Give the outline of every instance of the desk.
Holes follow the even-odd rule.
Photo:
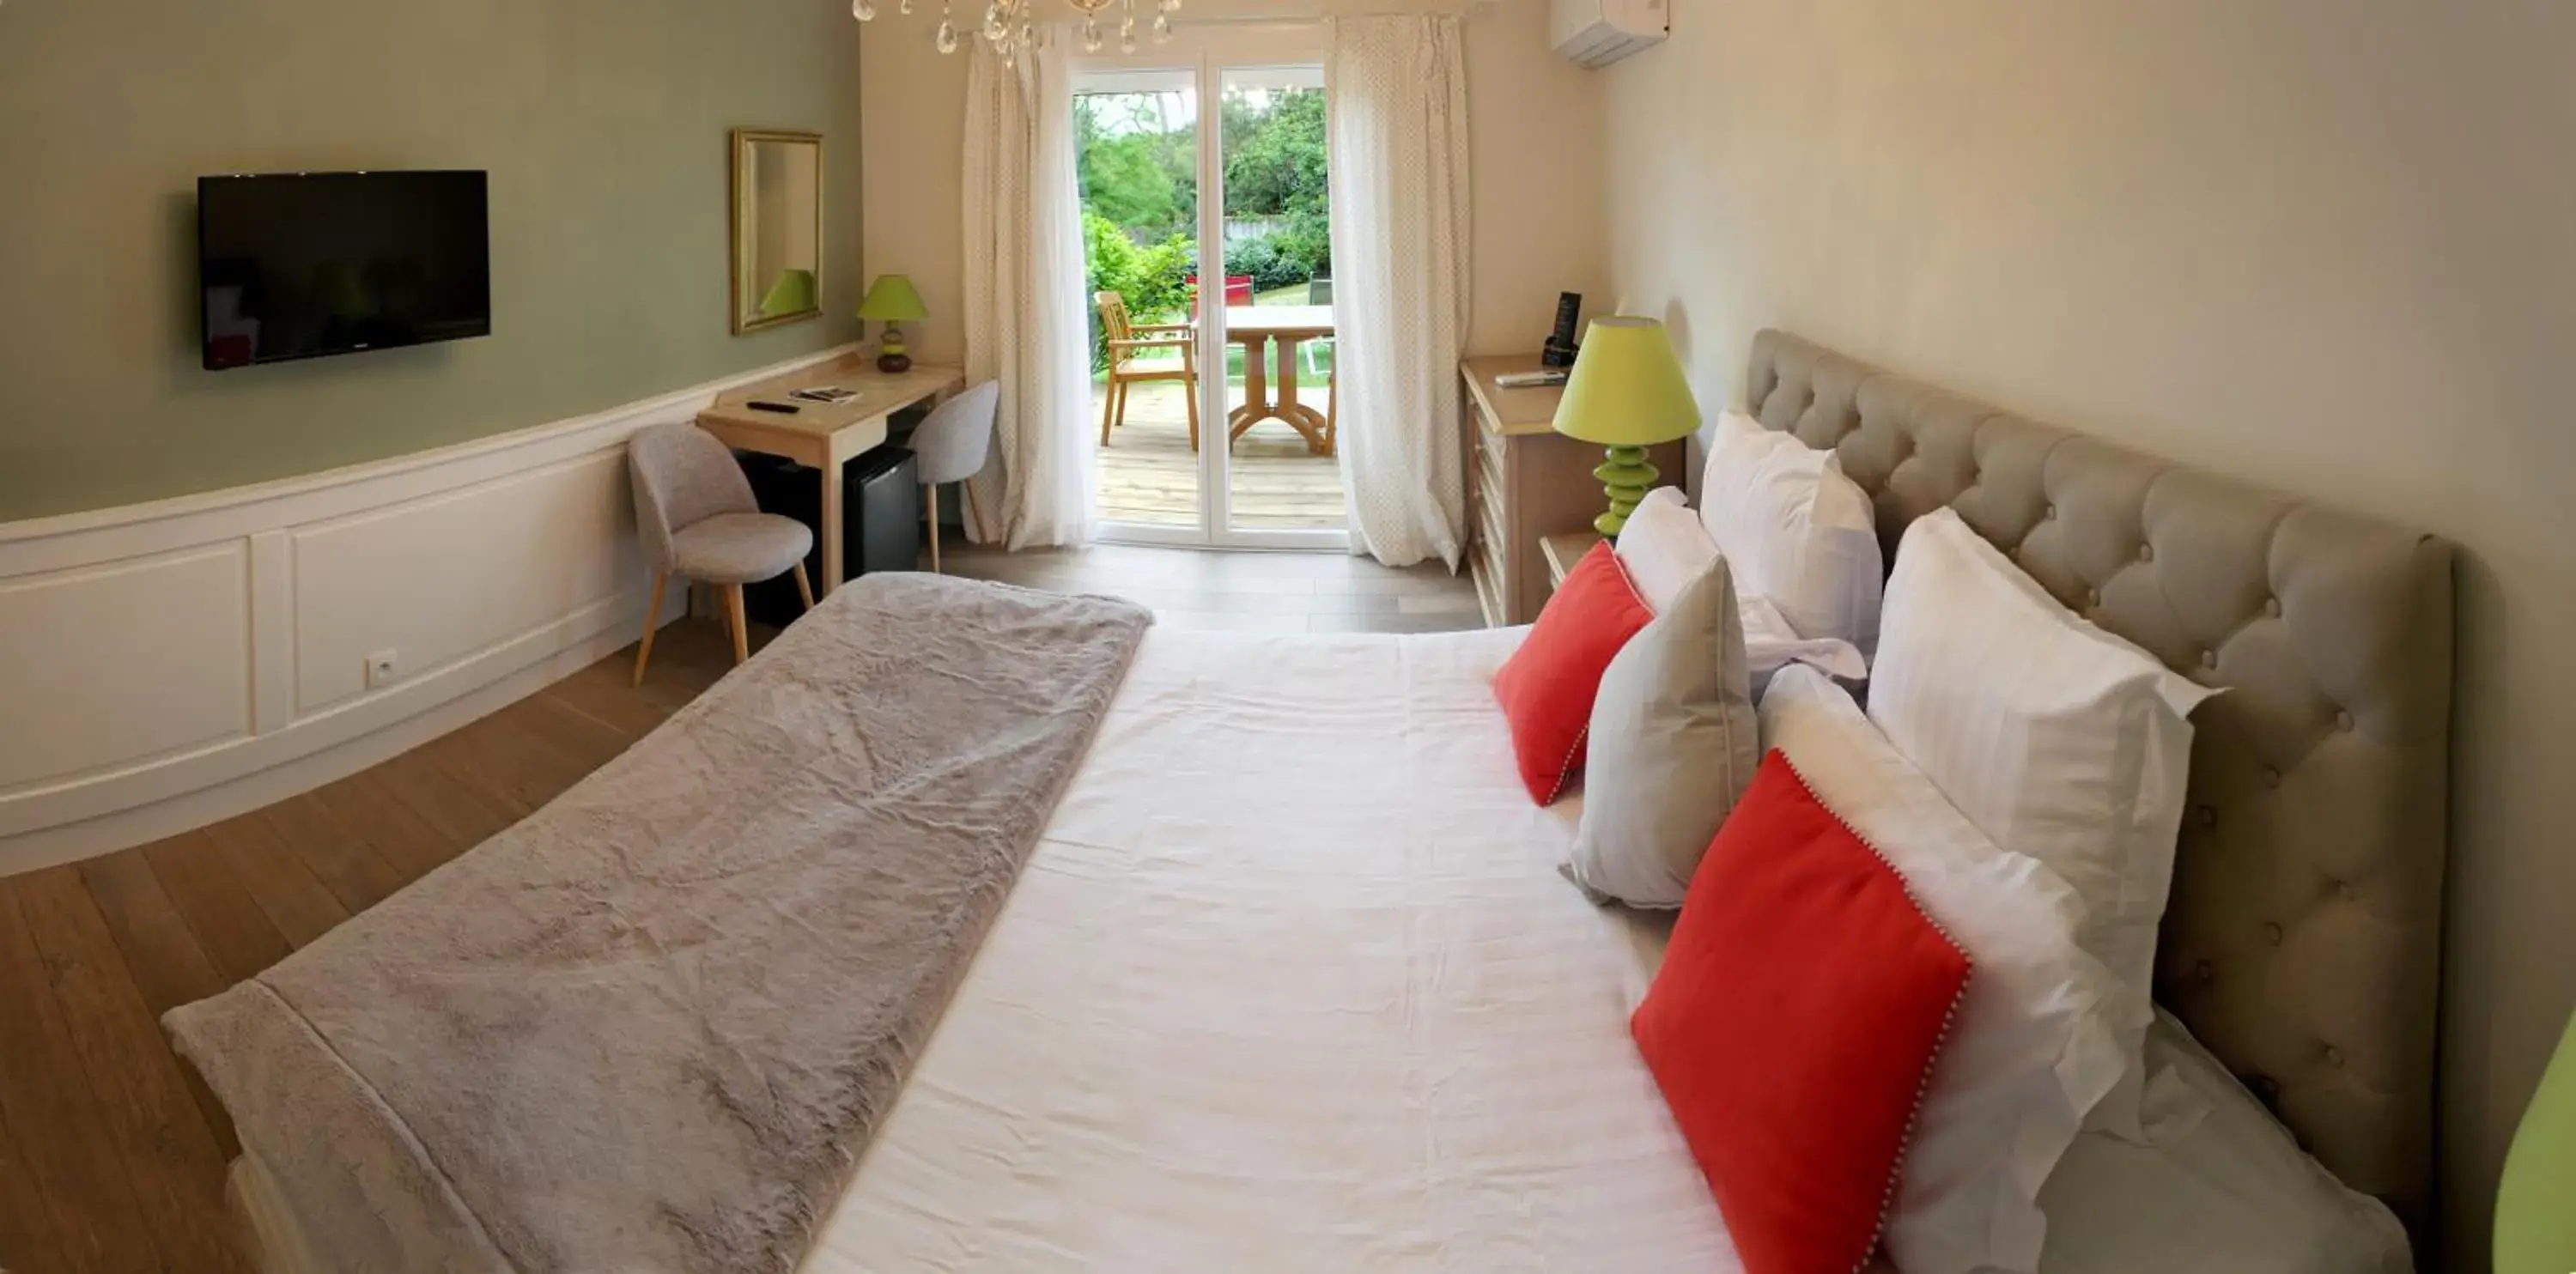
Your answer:
[[[844,573],[844,462],[885,442],[889,415],[909,407],[934,403],[965,388],[965,377],[960,367],[920,364],[899,375],[876,372],[871,358],[855,352],[834,363],[808,368],[720,394],[696,421],[729,447],[788,459],[821,470],[822,570],[817,592],[827,595],[842,582]],[[837,405],[803,402],[785,397],[792,389],[833,386],[859,391],[860,398]],[[745,405],[753,399],[792,403],[801,409],[794,415],[755,411]]]
[[[1225,315],[1228,341],[1244,347],[1245,403],[1229,412],[1229,443],[1265,419],[1279,419],[1298,430],[1315,456],[1334,453],[1333,419],[1297,401],[1298,346],[1303,341],[1334,336],[1334,318],[1332,306],[1228,306]],[[1265,347],[1276,344],[1277,396],[1274,402],[1263,363]]]

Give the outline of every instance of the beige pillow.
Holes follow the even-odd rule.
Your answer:
[[[1589,723],[1583,815],[1563,874],[1596,902],[1621,902],[1633,907],[1667,909],[1681,906],[1696,868],[1722,822],[1750,783],[1760,758],[1743,629],[1729,566],[1716,559],[1615,656],[1602,678]]]

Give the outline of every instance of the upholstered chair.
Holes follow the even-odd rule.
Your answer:
[[[640,537],[654,580],[633,682],[642,683],[670,577],[719,587],[738,665],[749,657],[742,586],[792,571],[806,608],[814,601],[804,562],[814,543],[812,530],[794,519],[759,512],[750,484],[729,450],[713,435],[691,423],[671,423],[642,430],[629,442],[629,465]]]
[[[937,407],[916,427],[909,440],[924,488],[928,513],[931,566],[934,572],[941,571],[938,487],[945,483],[963,481],[984,468],[995,426],[999,389],[998,381],[987,381],[972,387]]]

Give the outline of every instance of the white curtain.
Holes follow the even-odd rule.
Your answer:
[[[998,379],[1000,396],[992,459],[973,480],[969,536],[978,542],[1001,542],[1013,550],[1034,545],[1078,545],[1089,539],[1096,499],[1084,428],[1089,406],[1085,281],[1064,31],[1041,31],[1036,47],[1006,65],[985,40],[970,39],[964,164],[966,370],[970,383]]]
[[[1436,557],[1456,570],[1464,545],[1464,475],[1457,366],[1468,312],[1469,179],[1465,85],[1458,20],[1454,15],[1334,18],[1327,66],[1332,254],[1334,264],[1339,453],[1351,507],[1352,548],[1397,567]]]

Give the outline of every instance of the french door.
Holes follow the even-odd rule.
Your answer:
[[[1082,56],[1074,62],[1075,124],[1096,350],[1092,402],[1102,539],[1239,548],[1346,550],[1348,513],[1339,467],[1324,132],[1323,33],[1319,23],[1187,24],[1169,43]]]

